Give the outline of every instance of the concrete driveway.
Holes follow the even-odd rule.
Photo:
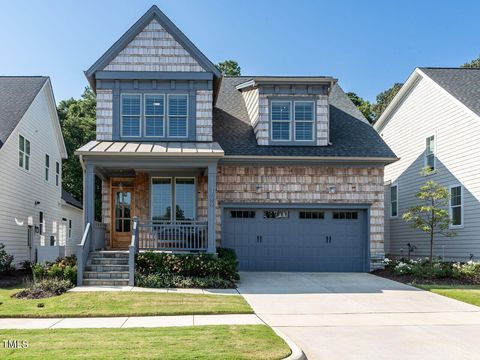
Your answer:
[[[238,289],[262,320],[269,325],[282,331],[301,347],[309,359],[437,359],[480,359],[480,308],[369,274],[347,273],[292,273],[242,272]]]

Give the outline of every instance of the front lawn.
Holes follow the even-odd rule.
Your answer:
[[[218,295],[132,292],[69,292],[58,296],[34,300],[14,299],[9,296],[20,290],[19,288],[11,289],[0,289],[0,317],[92,317],[117,316],[181,315],[202,314],[238,314],[253,313],[252,309],[240,295],[230,295],[226,296]]]
[[[28,340],[28,348],[18,349],[6,349],[2,347],[0,351],[0,358],[19,359],[29,358],[48,359],[68,358],[73,359],[79,358],[86,359],[125,359],[129,358],[148,359],[154,358],[159,359],[282,359],[289,355],[291,351],[285,342],[274,333],[267,325],[250,325],[248,326],[214,326],[122,329],[69,329],[47,330],[14,330],[2,331],[3,339]]]
[[[472,285],[474,286],[459,286],[437,285],[414,285],[420,288],[441,295],[451,298],[474,305],[480,306],[480,286]]]

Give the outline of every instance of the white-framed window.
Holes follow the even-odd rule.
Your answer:
[[[194,177],[152,177],[151,182],[151,213],[153,222],[166,221],[194,221],[196,217],[196,183]]]
[[[291,141],[291,101],[271,101],[271,137],[272,141]]]
[[[426,138],[425,157],[424,166],[433,172],[436,168],[435,147],[435,137],[436,136],[432,135]]]
[[[57,160],[56,162],[55,173],[55,182],[56,186],[59,186],[60,182],[60,164]]]
[[[314,101],[294,101],[294,123],[295,141],[313,141],[314,139],[315,117],[314,119],[315,113],[314,108],[315,104]]]
[[[121,94],[121,137],[141,137],[141,94]]]
[[[450,196],[449,207],[449,212],[451,220],[451,228],[463,227],[463,187],[460,185],[453,185],[449,187]]]
[[[43,211],[40,211],[39,214],[39,234],[42,236],[45,230],[45,220]]]
[[[168,136],[172,138],[184,138],[188,136],[188,95],[184,94],[168,94]]]
[[[49,178],[50,162],[50,156],[47,154],[45,154],[45,181],[49,182]]]
[[[71,239],[72,235],[72,221],[70,218],[68,221],[68,238]]]
[[[393,217],[397,217],[398,215],[398,185],[394,184],[396,185],[391,185],[390,190],[390,216]]]
[[[20,135],[19,136],[19,158],[18,162],[19,166],[25,170],[29,171],[30,159],[30,141],[25,138],[24,136]]]
[[[144,115],[145,137],[165,137],[165,96],[162,94],[145,94],[144,99]]]

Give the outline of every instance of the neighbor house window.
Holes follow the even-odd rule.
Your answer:
[[[462,187],[458,185],[450,187],[450,211],[451,223],[452,227],[458,227],[463,225],[463,194]]]
[[[19,166],[25,170],[29,170],[30,156],[30,141],[21,135],[19,135]]]
[[[152,178],[151,192],[152,218],[153,222],[166,221],[194,221],[196,212],[196,204],[195,200],[196,196],[195,179],[179,177],[177,178]]]
[[[431,137],[426,138],[425,160],[425,167],[432,171],[435,170],[435,137],[433,136],[429,136]]]
[[[312,141],[314,138],[314,101],[294,101],[294,118],[295,136],[295,140],[300,141]]]
[[[165,108],[164,95],[145,95],[145,108],[144,112],[145,126],[145,136],[150,137],[164,137],[164,118]]]
[[[391,212],[390,213],[391,217],[396,217],[398,214],[398,186],[396,185],[394,185],[390,187],[390,208]]]
[[[271,101],[271,127],[272,125],[271,136],[272,140],[277,141],[290,141],[291,115],[291,102],[277,101]]]
[[[45,223],[44,214],[41,210],[39,213],[39,233],[41,236],[44,232],[45,228]]]
[[[50,158],[48,154],[45,154],[45,181],[49,181],[49,176],[50,162]]]
[[[60,182],[60,164],[57,160],[56,164],[55,175],[55,182],[56,186],[59,186]]]
[[[122,94],[121,101],[121,136],[126,137],[141,137],[141,128],[140,124],[141,120],[141,94]]]
[[[168,125],[169,137],[187,137],[187,133],[188,109],[188,95],[168,95]]]
[[[68,238],[71,239],[72,235],[72,222],[71,218],[68,222]]]

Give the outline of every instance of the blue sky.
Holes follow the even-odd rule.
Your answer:
[[[83,72],[154,3],[215,63],[227,59],[237,59],[245,75],[328,75],[336,77],[345,91],[353,91],[370,100],[396,82],[403,82],[416,66],[457,66],[480,55],[480,39],[478,28],[479,1],[413,0],[392,1],[356,0],[293,0],[243,0],[239,1],[189,0],[177,0],[147,1],[143,0],[21,1],[0,0],[0,75],[51,75],[57,101],[80,95],[87,84]]]

